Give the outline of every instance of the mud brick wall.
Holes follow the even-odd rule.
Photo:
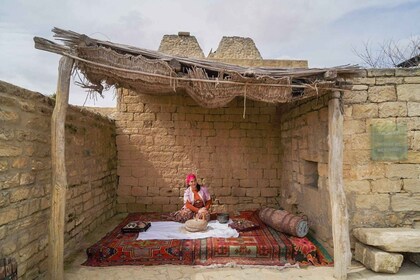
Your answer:
[[[15,257],[18,262],[19,279],[44,279],[47,267],[48,226],[50,215],[51,160],[51,142],[50,122],[53,109],[53,100],[38,93],[32,92],[0,81],[0,257]],[[116,171],[115,127],[113,122],[96,114],[70,106],[67,111],[66,132],[66,163],[69,187],[67,193],[66,209],[65,250],[66,255],[80,248],[80,244],[86,234],[92,231],[100,224],[115,214],[117,176]]]
[[[420,228],[420,69],[398,69],[366,70],[361,77],[346,81],[353,85],[352,91],[344,93],[344,139],[345,143],[344,158],[344,182],[349,206],[350,220],[350,228],[359,227],[413,227]],[[383,124],[406,124],[407,131],[408,158],[398,161],[372,161],[371,156],[371,126]]]
[[[243,99],[237,98],[226,107],[214,109],[206,109],[201,107],[189,97],[178,93],[172,96],[152,96],[124,90],[119,93],[119,112],[116,116],[119,184],[118,189],[118,211],[124,212],[145,211],[167,212],[182,208],[182,198],[185,188],[184,183],[185,175],[191,172],[197,173],[200,182],[203,177],[215,198],[214,211],[226,211],[254,209],[264,206],[277,206],[276,199],[279,193],[280,183],[279,157],[280,153],[280,128],[279,117],[276,106],[260,102],[246,101],[246,117],[243,119]]]

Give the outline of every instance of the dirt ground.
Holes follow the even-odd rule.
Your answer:
[[[315,267],[311,266],[304,268],[291,267],[287,268],[259,267],[221,267],[215,268],[187,266],[164,265],[158,266],[129,266],[107,267],[86,267],[81,265],[86,259],[85,249],[97,241],[108,232],[114,228],[125,216],[123,215],[117,215],[108,222],[106,227],[102,227],[98,229],[92,234],[87,237],[83,245],[84,249],[67,258],[65,265],[65,280],[72,280],[99,279],[108,280],[127,279],[134,280],[139,279],[146,280],[150,279],[165,280],[185,279],[190,280],[217,280],[221,279],[228,280],[248,280],[283,279],[287,280],[296,279],[318,279],[322,280],[333,279],[333,267]],[[375,273],[365,268],[359,262],[353,262],[351,267],[349,268],[348,279],[380,279],[387,280],[391,279],[406,280],[416,280],[420,279],[420,267],[406,260],[400,270],[397,274],[387,274]]]

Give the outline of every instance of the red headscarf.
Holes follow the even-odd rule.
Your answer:
[[[193,179],[197,180],[196,179],[196,175],[192,173],[188,174],[185,181],[186,181],[186,185],[189,185],[189,182]]]

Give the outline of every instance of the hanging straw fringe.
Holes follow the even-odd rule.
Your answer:
[[[243,119],[245,119],[246,109],[246,105],[247,89],[247,84],[245,84],[244,89],[244,104],[243,115]]]

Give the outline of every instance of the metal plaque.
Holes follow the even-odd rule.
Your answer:
[[[407,140],[407,124],[379,124],[377,125],[371,125],[371,159],[377,161],[396,161],[403,160],[407,159],[407,151],[408,147]]]

